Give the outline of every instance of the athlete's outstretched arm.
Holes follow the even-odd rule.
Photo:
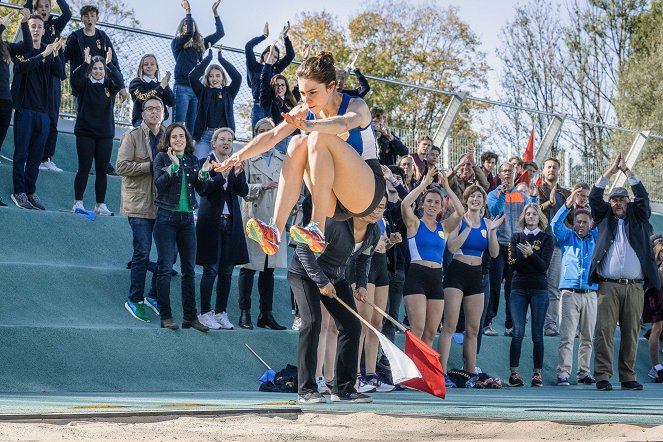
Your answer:
[[[292,113],[286,114],[282,114],[285,120],[290,124],[308,133],[315,131],[321,133],[335,135],[341,134],[358,127],[366,127],[371,121],[371,116],[369,108],[363,100],[357,99],[353,99],[348,106],[347,112],[343,115],[320,119],[312,120],[306,120],[304,115],[297,116]]]

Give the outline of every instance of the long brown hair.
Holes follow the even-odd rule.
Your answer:
[[[183,123],[171,123],[166,129],[164,134],[161,138],[159,145],[159,151],[167,152],[170,147],[170,136],[174,129],[179,128],[184,130],[186,141],[186,146],[184,152],[186,154],[193,155],[194,151],[194,147],[192,137],[189,131],[188,131]]]
[[[307,58],[299,67],[296,72],[297,79],[298,78],[310,79],[328,86],[332,81],[335,85],[336,79],[336,72],[333,54],[329,52],[321,52],[315,56]]]
[[[276,74],[278,75],[273,76],[270,82],[270,86],[275,96],[276,94],[276,81],[281,80],[285,81],[286,88],[285,99],[285,105],[288,111],[293,108],[297,105],[297,101],[291,91],[288,80],[285,76],[281,74]]]
[[[186,43],[185,42],[184,48],[188,48],[193,47],[200,53],[205,52],[205,46],[204,39],[198,30],[196,22],[192,20],[193,31],[193,35],[191,39]],[[177,34],[179,36],[183,35],[183,29],[186,24],[187,19],[185,18],[180,21]]]

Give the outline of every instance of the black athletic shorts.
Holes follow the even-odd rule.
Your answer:
[[[446,276],[444,280],[444,288],[454,288],[462,291],[464,296],[466,296],[484,293],[482,267],[482,265],[472,266],[455,259],[454,258],[446,271]]]
[[[386,189],[386,183],[378,159],[370,159],[365,161],[371,169],[374,175],[375,185],[374,197],[369,207],[361,213],[357,214],[352,213],[342,205],[340,201],[336,200],[336,206],[334,215],[332,219],[336,221],[343,221],[353,217],[363,217],[372,213],[378,206],[380,202],[385,195]],[[358,192],[361,192],[361,189],[357,189]]]
[[[374,284],[376,287],[389,286],[389,274],[387,264],[387,258],[386,253],[373,253],[371,260],[371,265],[368,277],[368,283]]]
[[[443,300],[444,296],[442,280],[443,278],[443,272],[442,268],[432,268],[414,263],[410,264],[403,288],[403,296],[415,294],[424,294],[427,299]]]

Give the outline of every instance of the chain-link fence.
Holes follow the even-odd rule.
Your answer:
[[[439,168],[451,168],[473,145],[477,162],[484,150],[496,151],[505,161],[509,154],[522,155],[527,139],[523,134],[523,128],[535,127],[538,137],[542,135],[550,120],[550,115],[510,107],[506,104],[471,98],[487,105],[480,113],[482,139],[472,139],[452,134],[445,141],[439,161]],[[161,75],[174,71],[174,60],[171,48],[172,35],[161,34],[120,26],[99,23],[99,27],[108,33],[115,47],[123,74],[127,85],[137,74],[138,64],[142,56],[147,53],[155,54]],[[602,156],[585,152],[577,127],[577,123],[568,120],[564,122],[559,140],[551,154],[562,162],[563,169],[561,182],[567,187],[581,181],[592,183],[601,175],[608,165],[608,160]],[[243,49],[222,47],[223,55],[242,75],[242,85],[234,103],[237,136],[239,140],[251,139],[250,112],[253,101],[251,92],[246,80],[246,64]],[[663,177],[658,172],[663,159],[654,155],[645,155],[644,151],[634,170],[646,185],[653,200],[663,202]],[[381,79],[367,75],[369,82],[388,82],[404,89],[416,88],[420,94],[433,94],[441,100],[448,101],[448,93],[397,81]],[[396,128],[391,128],[413,152],[421,135],[433,135],[424,131]],[[69,82],[65,81],[63,85],[63,95],[61,113],[65,118],[75,118],[76,112]],[[130,126],[133,102],[126,101],[116,104],[116,124]],[[18,6],[0,1],[0,17]],[[62,35],[66,36],[79,25],[77,19],[73,19]],[[612,145],[605,145],[604,152],[612,152]],[[623,132],[620,136],[635,136]],[[613,137],[609,137],[607,144],[612,142]],[[202,30],[211,33],[212,29]]]

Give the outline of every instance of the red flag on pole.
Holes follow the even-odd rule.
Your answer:
[[[523,161],[534,161],[534,128],[532,128],[528,142],[525,152],[523,156]]]
[[[528,141],[526,149],[523,156],[523,162],[534,161],[534,128],[532,128]],[[526,170],[524,170],[518,178],[517,176],[517,183],[526,183],[529,187],[531,178]]]
[[[439,358],[440,354],[426,344],[409,330],[406,330],[405,350],[405,354],[410,357],[421,374],[421,378],[414,378],[400,383],[411,388],[431,394],[444,400],[446,393],[444,375]]]

